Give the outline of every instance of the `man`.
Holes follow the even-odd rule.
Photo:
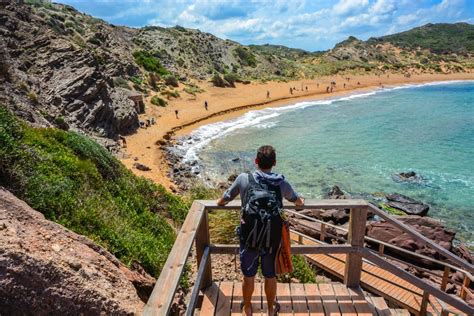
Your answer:
[[[272,168],[276,165],[276,154],[275,149],[271,146],[261,146],[258,150],[255,162],[257,169],[253,174],[242,173],[238,176],[232,185],[217,202],[218,205],[223,206],[240,194],[242,206],[246,205],[248,202],[249,187],[255,183],[262,186],[275,189],[279,198],[279,204],[282,205],[282,197],[298,206],[304,205],[304,198],[297,194],[283,176],[272,172]],[[277,251],[260,251],[253,249],[248,249],[245,242],[240,235],[240,254],[241,270],[243,274],[243,310],[246,315],[252,315],[251,299],[254,288],[254,282],[258,267],[260,262],[262,273],[265,278],[265,292],[267,300],[268,311],[268,315],[274,315],[274,303],[277,285],[275,269],[275,260]],[[245,223],[242,216],[240,226],[241,232]],[[278,237],[281,241],[281,228]]]

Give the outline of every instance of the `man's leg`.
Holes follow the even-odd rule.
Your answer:
[[[244,276],[243,278],[242,289],[244,304],[244,311],[245,315],[252,315],[252,312],[251,299],[254,289],[254,281],[255,277],[248,277]]]
[[[274,309],[274,302],[276,297],[277,287],[277,281],[276,277],[268,278],[266,276],[265,281],[265,291],[267,302],[267,306],[268,315],[273,315]]]

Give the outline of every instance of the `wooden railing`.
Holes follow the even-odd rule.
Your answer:
[[[450,269],[462,269],[466,277],[462,288],[470,293],[468,288],[474,271],[474,267],[404,224],[391,217],[373,205],[363,200],[312,200],[307,202],[303,209],[350,209],[350,217],[348,233],[348,239],[349,245],[292,245],[292,254],[346,254],[344,281],[347,287],[356,288],[360,286],[363,259],[367,260],[385,270],[394,274],[424,291],[420,315],[426,314],[426,308],[430,295],[468,315],[474,315],[474,309],[466,303],[464,294],[459,298],[445,293],[443,288],[439,289],[434,286],[399,268],[364,246],[367,215],[369,210],[391,223],[401,230],[424,242],[428,246],[444,257],[448,258],[454,265],[450,265]],[[207,211],[215,209],[240,209],[240,204],[236,201],[229,203],[226,207],[217,206],[214,201],[199,200],[193,203],[186,218],[144,310],[144,315],[167,315],[172,304],[174,296],[188,256],[194,241],[195,241],[198,272],[187,310],[187,315],[193,315],[200,290],[208,287],[212,284],[211,254],[235,253],[239,245],[212,245],[210,241]],[[284,209],[295,209],[294,205],[285,203]]]

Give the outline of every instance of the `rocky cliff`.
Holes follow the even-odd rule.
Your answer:
[[[0,315],[15,315],[26,314],[45,315],[60,314],[77,315],[83,313],[89,315],[108,314],[121,315],[140,314],[154,284],[154,279],[142,271],[133,271],[129,269],[104,249],[85,237],[76,234],[53,222],[46,220],[42,214],[36,211],[4,189],[0,187]]]
[[[10,4],[0,8],[0,42],[2,43],[0,64],[2,69],[0,79],[3,91],[0,97],[0,102],[10,108],[18,115],[29,122],[42,126],[55,125],[66,129],[72,127],[100,137],[113,138],[120,134],[132,131],[138,126],[137,111],[132,101],[127,98],[129,92],[114,85],[113,78],[119,76],[133,76],[139,72],[130,53],[133,46],[130,39],[133,33],[126,28],[116,28],[103,22],[79,13],[69,6],[47,5],[35,6]]]

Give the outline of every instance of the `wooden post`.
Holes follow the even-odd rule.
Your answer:
[[[468,276],[466,275],[465,274],[464,278],[460,293],[460,298],[463,300],[465,300],[467,293],[467,289],[468,289],[470,284],[470,280]]]
[[[384,244],[380,243],[379,245],[379,249],[378,251],[381,256],[384,254]]]
[[[450,269],[448,266],[445,266],[444,271],[440,288],[442,291],[446,291],[447,284],[448,284]]]
[[[325,239],[326,225],[323,223],[321,223],[320,232],[320,241],[323,241],[324,243]]]
[[[352,247],[363,247],[366,228],[367,208],[363,208],[359,209],[351,209],[350,214],[350,218],[348,236],[348,240]],[[345,270],[344,277],[344,282],[347,287],[353,288],[357,288],[360,286],[360,282],[362,267],[362,257],[361,253],[351,253],[346,256]]]
[[[423,295],[421,304],[420,309],[420,316],[425,316],[427,312],[427,308],[430,294],[426,291],[423,291]]]
[[[200,265],[204,251],[205,247],[210,247],[210,240],[208,222],[208,213],[207,209],[205,209],[199,226],[196,232],[195,242],[196,246],[196,251],[198,270]],[[203,278],[201,284],[201,289],[206,288],[212,284],[212,277],[211,260],[210,256],[206,262],[206,266],[204,270]]]

